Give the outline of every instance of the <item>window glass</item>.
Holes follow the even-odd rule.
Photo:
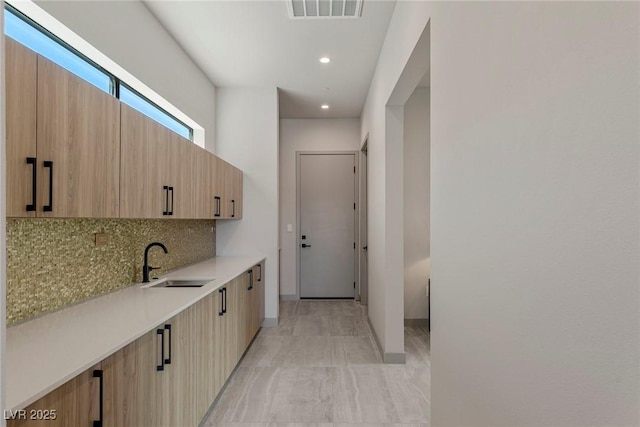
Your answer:
[[[5,9],[5,34],[46,58],[57,64],[104,91],[108,93],[112,93],[112,77],[101,70],[44,33],[35,28],[15,14],[12,10]]]
[[[123,84],[120,84],[120,100],[124,103],[139,111],[149,117],[175,132],[186,139],[192,140],[191,129],[137,93]]]

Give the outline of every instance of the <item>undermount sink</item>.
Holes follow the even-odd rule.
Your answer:
[[[182,288],[197,287],[201,287],[216,279],[214,278],[195,279],[193,278],[186,279],[172,278],[167,278],[144,286],[142,287],[155,288]]]

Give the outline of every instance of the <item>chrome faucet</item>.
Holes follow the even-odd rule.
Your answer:
[[[165,254],[169,252],[168,251],[164,244],[157,242],[153,242],[148,245],[145,250],[144,254],[143,277],[143,283],[149,282],[149,273],[153,270],[161,267],[153,267],[149,266],[148,261],[148,253],[151,248],[155,246],[158,246],[162,248]]]

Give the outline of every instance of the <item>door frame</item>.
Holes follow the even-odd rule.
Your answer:
[[[356,205],[356,209],[354,215],[354,236],[356,244],[359,244],[360,193],[359,176],[360,172],[359,165],[359,150],[350,150],[338,151],[334,150],[326,151],[319,151],[295,150],[296,160],[296,264],[296,299],[301,300],[301,289],[300,246],[301,236],[300,223],[300,205],[301,201],[300,192],[300,188],[301,170],[300,163],[302,155],[342,155],[349,154],[353,155],[356,171],[354,174],[354,178]],[[354,279],[356,283],[354,294],[354,300],[359,299],[359,258],[356,253],[354,256]]]
[[[358,246],[358,299],[362,305],[368,305],[368,251],[364,251],[364,246],[368,246],[368,187],[369,183],[368,170],[368,144],[369,134],[367,133],[362,144],[359,154],[360,161],[359,164],[359,198],[360,208],[358,211],[358,231],[359,235]]]

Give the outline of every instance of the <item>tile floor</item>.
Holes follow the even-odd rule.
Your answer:
[[[366,308],[353,301],[282,301],[280,307],[281,318],[279,327],[263,328],[243,358],[204,425],[222,427],[427,427],[430,419],[430,343],[427,328],[405,327],[405,346],[408,362],[404,365],[386,365],[382,363],[366,318]]]

